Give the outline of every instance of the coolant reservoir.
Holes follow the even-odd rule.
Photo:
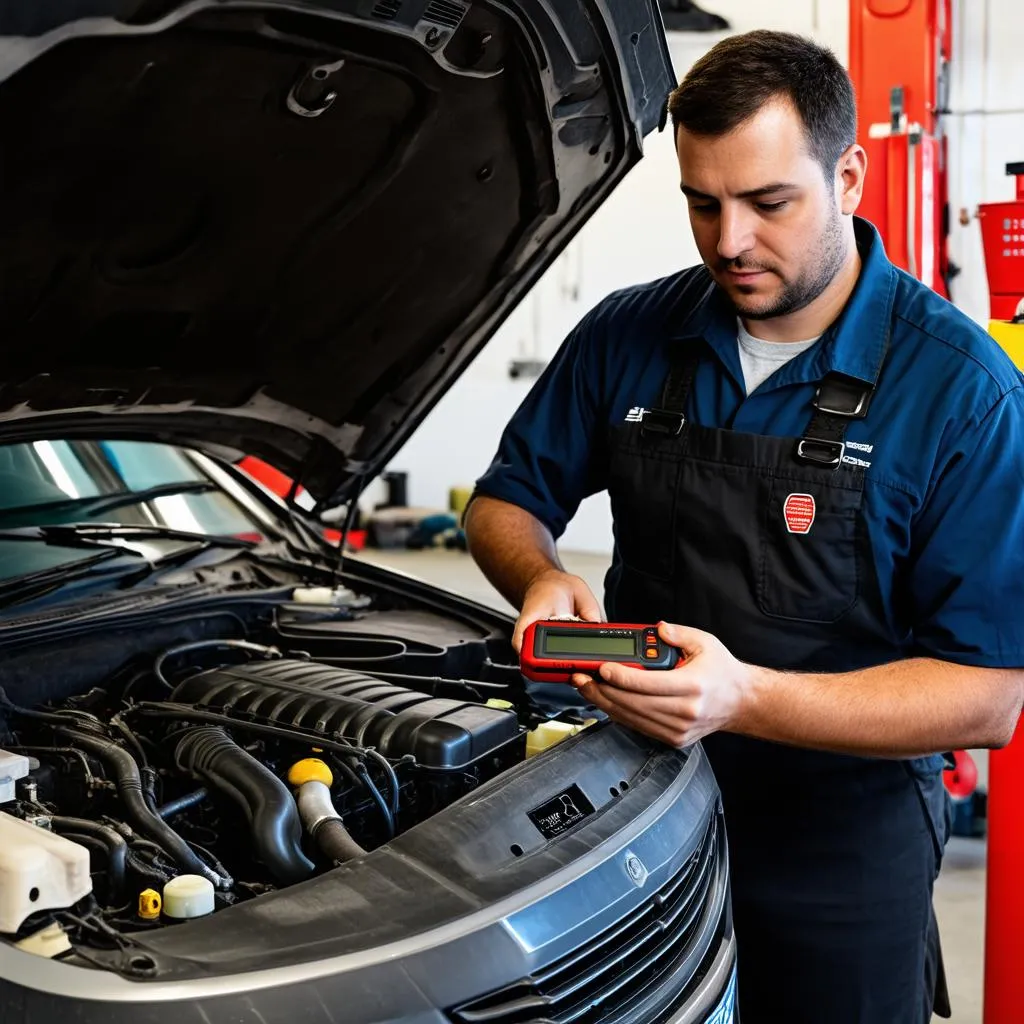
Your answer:
[[[163,912],[168,917],[179,919],[188,919],[202,916],[214,912],[215,906],[213,882],[203,876],[191,874],[184,874],[171,879],[164,887],[162,896]]]
[[[18,930],[27,917],[41,910],[69,908],[92,891],[89,851],[84,846],[0,811],[0,932],[12,933]]]
[[[583,724],[552,721],[544,722],[531,731],[527,733],[527,746],[526,751],[527,759],[575,735],[596,721],[596,719],[588,719]]]

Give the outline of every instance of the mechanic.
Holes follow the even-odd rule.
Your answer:
[[[684,665],[666,673],[604,665],[600,681],[575,680],[585,699],[624,725],[681,748],[701,739],[721,787],[728,831],[743,1024],[925,1024],[934,1010],[949,1015],[931,893],[949,830],[941,751],[1007,744],[1021,710],[1024,673],[1024,403],[1019,373],[992,340],[958,310],[889,262],[874,227],[855,216],[867,171],[850,80],[831,52],[795,35],[760,31],[721,42],[697,63],[668,100],[690,223],[703,265],[611,295],[581,320],[509,424],[467,513],[470,551],[496,587],[520,609],[514,644],[531,621],[557,615],[599,620],[600,605],[583,580],[564,571],[554,545],[584,497],[607,488],[614,520],[614,554],[604,597],[609,621],[660,622],[661,636],[687,654]]]

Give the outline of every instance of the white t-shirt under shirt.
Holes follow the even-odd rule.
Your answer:
[[[752,394],[760,384],[789,361],[808,349],[819,340],[819,336],[806,341],[780,342],[765,341],[751,335],[738,318],[738,349],[747,395]]]

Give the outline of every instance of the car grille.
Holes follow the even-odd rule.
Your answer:
[[[459,27],[467,9],[463,4],[449,0],[430,0],[423,14],[423,20],[454,29]]]
[[[455,1024],[588,1024],[617,1019],[619,1014],[654,991],[691,951],[711,885],[716,873],[720,828],[718,815],[713,814],[699,846],[682,867],[662,888],[622,920],[567,956],[508,986],[449,1011],[448,1017]]]
[[[401,0],[378,0],[371,12],[374,17],[384,20],[393,20],[397,15],[401,8]]]

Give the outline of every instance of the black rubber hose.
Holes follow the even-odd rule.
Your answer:
[[[196,790],[168,802],[158,808],[157,813],[163,820],[195,806],[202,802],[208,794],[206,787],[201,787]]]
[[[182,654],[204,649],[219,648],[239,649],[252,653],[262,654],[268,657],[280,657],[280,651],[276,648],[258,644],[243,640],[225,639],[227,640],[204,640],[183,644],[166,649],[154,660],[153,673],[157,680],[169,690],[173,688],[172,684],[168,681],[162,671],[165,661],[169,658]]]
[[[314,836],[315,842],[325,856],[339,864],[365,854],[366,850],[355,841],[340,819],[330,819],[322,822],[316,829]]]
[[[127,865],[131,870],[141,877],[162,886],[174,876],[169,872],[164,872],[154,865],[146,862],[136,853],[129,851]]]
[[[58,834],[78,834],[90,837],[101,843],[106,850],[107,868],[108,904],[117,905],[122,901],[124,894],[128,848],[127,842],[116,830],[100,823],[75,817],[54,816],[50,818],[51,828]]]
[[[388,780],[390,798],[389,803],[389,808],[393,819],[397,818],[399,807],[399,785],[396,772],[388,760],[376,750],[367,749],[366,755],[380,764]]]
[[[316,867],[301,851],[302,827],[294,801],[284,783],[259,761],[236,744],[222,728],[205,726],[190,730],[179,740],[175,752],[175,760],[179,768],[202,780],[207,786],[228,796],[241,806],[250,822],[257,857],[279,882],[292,883],[311,877]]]
[[[365,765],[359,764],[356,769],[356,773],[379,808],[384,818],[390,839],[396,835],[396,822],[388,804],[373,781]]]
[[[86,750],[105,762],[115,771],[117,789],[133,825],[161,848],[176,865],[185,872],[203,875],[219,888],[228,890],[233,884],[233,880],[212,870],[191,849],[185,841],[150,808],[145,799],[139,767],[132,755],[111,741],[62,727],[62,732]]]

